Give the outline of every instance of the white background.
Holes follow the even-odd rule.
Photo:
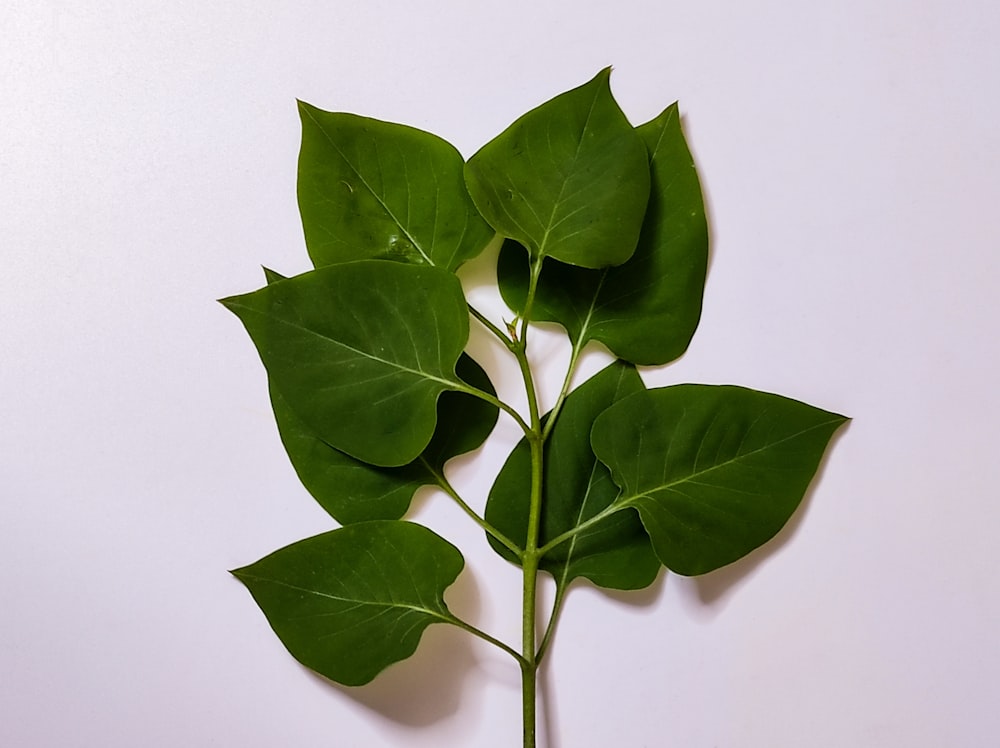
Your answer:
[[[635,124],[679,98],[710,208],[713,251],[701,329],[685,358],[647,375],[647,383],[732,382],[789,395],[855,418],[835,442],[803,509],[777,540],[745,561],[698,581],[663,575],[649,592],[614,596],[574,587],[545,677],[544,746],[622,746],[875,748],[997,745],[1000,609],[997,573],[998,314],[1000,165],[1000,9],[986,0],[849,0],[841,3],[703,2],[344,2],[15,2],[0,8],[0,746],[332,746],[518,746],[519,683],[513,662],[455,630],[429,628],[417,655],[362,689],[341,689],[309,674],[283,651],[243,587],[225,572],[331,525],[286,464],[268,408],[263,369],[238,321],[212,300],[260,286],[260,263],[289,274],[307,269],[294,195],[299,129],[294,99],[417,126],[443,135],[468,156],[526,110],[613,64],[612,89]],[[470,569],[448,595],[455,610],[509,641],[518,639],[518,575],[489,551],[477,530],[442,497],[427,493],[413,513],[465,549]],[[454,477],[478,504],[516,433],[505,423],[480,459],[455,464]],[[535,359],[550,361],[546,403],[557,378],[563,339],[555,332],[536,337]],[[493,368],[504,394],[516,400],[517,380],[507,368]],[[482,262],[464,277],[489,274]]]

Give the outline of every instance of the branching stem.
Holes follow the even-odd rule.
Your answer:
[[[488,534],[512,552],[519,556],[522,554],[522,550],[510,539],[482,517],[464,501],[444,474],[435,468],[424,458],[420,456],[420,461],[435,479],[438,486],[478,525]]]
[[[470,313],[474,317],[496,337],[510,350],[514,342],[506,333],[488,319],[485,315],[470,304],[468,306]]]

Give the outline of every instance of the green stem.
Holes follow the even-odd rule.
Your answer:
[[[514,408],[493,395],[463,383],[456,381],[440,380],[445,381],[455,390],[471,395],[487,402],[502,410],[512,417],[527,437],[531,432],[531,428],[528,424]]]
[[[522,551],[517,545],[490,523],[483,518],[464,501],[444,474],[436,469],[421,456],[420,461],[428,472],[434,477],[437,484],[447,495],[451,497],[466,514],[488,534],[520,558]]]
[[[586,323],[581,329],[577,339],[573,341],[570,359],[560,392],[555,403],[548,416],[542,435],[543,443],[547,440],[556,421],[566,398],[570,390],[573,376],[575,372],[584,343],[585,332],[587,328]],[[551,643],[561,615],[566,592],[568,585],[564,576],[557,584],[555,597],[543,637],[536,654],[536,662],[541,663]],[[539,550],[539,554],[543,555],[554,546],[550,543]]]
[[[538,664],[535,647],[535,627],[536,591],[538,568],[538,553],[526,553],[523,559],[523,600],[521,668],[522,674],[522,704],[523,748],[536,748],[536,688]]]
[[[541,547],[538,551],[540,555],[544,555],[559,545],[571,539],[580,533],[610,516],[628,507],[624,502],[620,503],[616,502],[606,508],[586,521],[563,533],[557,536]]]
[[[538,550],[538,540],[542,499],[543,443],[541,437],[541,427],[536,405],[532,420],[534,431],[529,437],[531,449],[531,495],[526,544],[522,557],[523,581],[522,622],[522,685],[524,748],[535,748],[535,710],[538,661],[536,646],[536,614],[538,569],[541,556]]]
[[[602,275],[596,289],[594,296],[583,323],[580,327],[578,335],[572,346],[571,358],[563,384],[555,405],[551,411],[544,433],[546,439],[553,428],[559,411],[570,390],[571,381],[577,365],[579,357],[586,340],[598,296],[607,276],[607,270]]]
[[[513,657],[523,669],[525,662],[521,654],[508,645],[469,623],[453,615],[442,616],[442,620],[452,624],[485,641],[495,646]]]
[[[522,692],[523,748],[535,748],[537,675],[538,663],[536,653],[536,612],[538,567],[541,556],[538,547],[542,501],[544,441],[537,394],[527,354],[527,336],[529,319],[542,262],[539,258],[532,263],[530,281],[524,309],[519,337],[512,349],[518,361],[524,382],[529,409],[530,429],[526,434],[531,450],[531,485],[527,535],[522,559],[523,581],[522,616]]]
[[[529,284],[521,317],[521,325],[518,343],[523,351],[526,346],[527,332],[542,265],[543,257],[531,259]]]
[[[556,589],[556,593],[548,623],[536,656],[536,662],[540,664],[544,656],[547,651],[556,628],[562,611],[567,585],[561,582]]]
[[[549,413],[543,432],[543,440],[547,439],[556,421],[559,412],[570,390],[573,375],[574,375],[583,346],[583,331],[573,344],[569,363],[559,395],[553,407]]]
[[[489,319],[470,304],[469,303],[468,307],[471,314],[485,327],[507,347],[510,349],[514,342],[497,326],[492,323]]]

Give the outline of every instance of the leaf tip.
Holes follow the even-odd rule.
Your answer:
[[[592,80],[591,83],[602,84],[610,88],[610,77],[613,70],[613,66],[609,65],[600,70]]]
[[[319,115],[326,113],[322,109],[300,99],[296,99],[297,110],[302,121],[309,120],[314,120]]]
[[[263,265],[261,267],[267,283],[269,285],[278,281],[287,279],[287,277]]]

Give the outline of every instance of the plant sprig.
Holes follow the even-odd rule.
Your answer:
[[[535,746],[536,674],[554,636],[569,585],[578,578],[608,589],[638,590],[651,584],[663,566],[685,576],[703,574],[742,558],[775,535],[799,505],[832,435],[848,419],[784,397],[733,386],[681,385],[648,389],[636,367],[667,364],[685,352],[700,318],[709,247],[701,186],[673,104],[644,126],[632,127],[611,94],[608,69],[524,115],[466,162],[452,145],[422,130],[300,104],[303,131],[297,194],[313,269],[288,279],[268,270],[266,287],[222,300],[242,321],[260,353],[282,442],[303,485],[342,527],[285,547],[233,573],[246,585],[288,651],[307,667],[343,685],[361,685],[414,652],[425,627],[439,622],[455,626],[510,654],[522,672],[523,746]],[[442,596],[465,566],[460,550],[430,530],[403,519],[417,488],[434,485],[474,522],[497,553],[521,569],[523,584],[520,649],[453,615]],[[447,478],[447,461],[482,446],[503,411],[522,431],[479,512]],[[542,414],[528,353],[531,325],[537,322],[556,322],[568,332],[570,360],[552,409]],[[501,341],[518,366],[527,398],[527,414],[500,399],[487,374],[467,353],[471,319]],[[497,283],[515,318],[499,326],[469,304],[454,271],[489,246],[498,249]],[[591,340],[606,346],[614,360],[575,389],[571,388],[580,353]],[[539,642],[536,636],[538,572],[552,575],[557,590]]]

